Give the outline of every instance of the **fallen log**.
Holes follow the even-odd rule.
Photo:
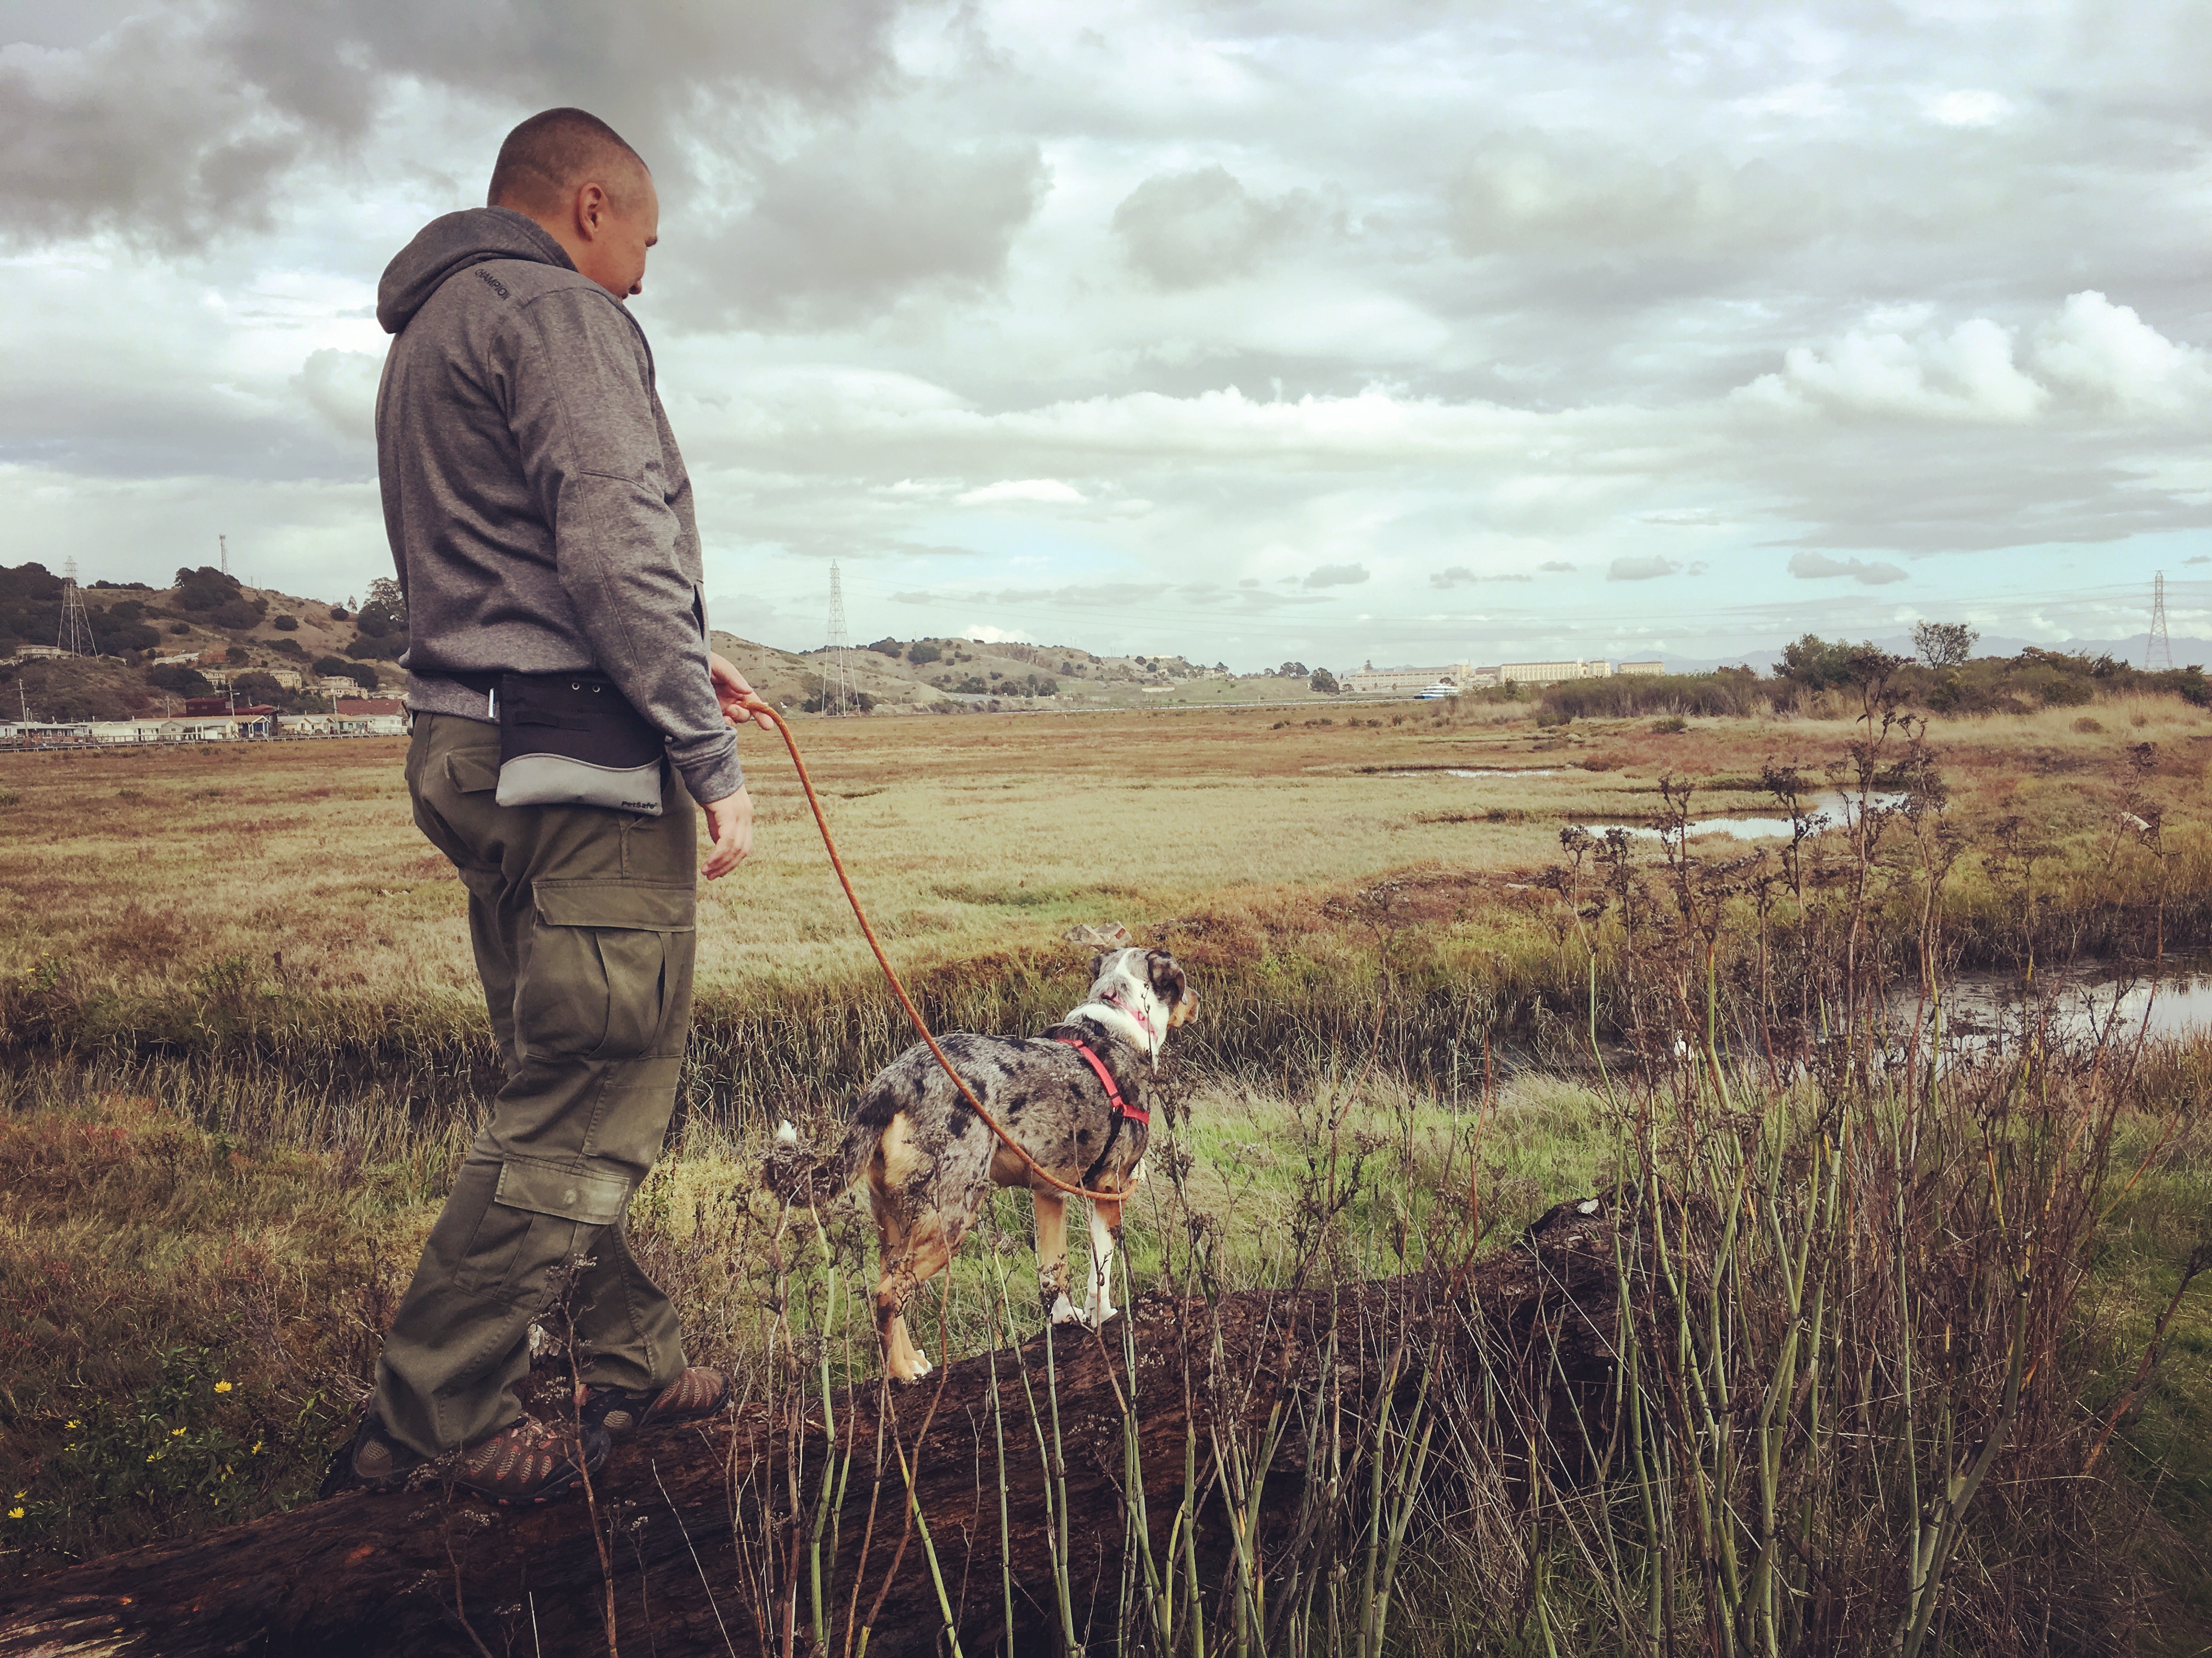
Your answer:
[[[0,1655],[578,1653],[604,1650],[609,1594],[622,1649],[659,1655],[813,1652],[817,1588],[827,1651],[914,1658],[941,1650],[948,1623],[972,1655],[1013,1635],[1111,1641],[1117,1616],[1150,1601],[1136,1511],[1157,1571],[1166,1568],[1179,1508],[1189,1506],[1207,1617],[1233,1564],[1225,1502],[1256,1517],[1273,1570],[1356,1523],[1380,1418],[1403,1424],[1426,1412],[1452,1436],[1531,1448],[1568,1479],[1588,1433],[1601,1432],[1620,1295],[1608,1198],[1557,1206],[1518,1243],[1466,1272],[1193,1299],[1148,1295],[1103,1333],[1064,1329],[1016,1349],[959,1361],[912,1387],[860,1386],[830,1397],[835,1455],[830,1455],[819,1392],[742,1411],[716,1425],[650,1430],[620,1446],[594,1482],[593,1500],[509,1510],[430,1488],[392,1496],[351,1493],[250,1523],[102,1558],[0,1592]],[[1508,1486],[1543,1473],[1526,1461],[1498,1470]],[[1331,1508],[1315,1500],[1324,1475],[1334,1479]]]

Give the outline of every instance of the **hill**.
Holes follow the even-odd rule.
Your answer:
[[[390,659],[404,648],[404,622],[375,596],[358,613],[348,605],[247,586],[211,568],[179,569],[170,586],[98,581],[80,589],[98,656],[54,659],[50,653],[62,621],[63,581],[37,563],[0,568],[0,686],[13,683],[9,716],[27,707],[34,718],[56,720],[120,717],[162,710],[183,698],[229,687],[245,697],[296,712],[326,708],[331,694],[396,693],[400,674]]]
[[[51,646],[61,629],[63,580],[41,565],[0,568],[0,686],[14,686],[9,716],[23,708],[42,720],[114,718],[161,710],[181,698],[225,688],[294,712],[324,707],[333,692],[398,691],[403,677],[394,661],[406,646],[406,618],[394,583],[380,580],[362,607],[247,586],[213,568],[180,569],[170,586],[98,581],[80,589],[99,656],[55,658]],[[940,637],[902,641],[886,638],[846,653],[847,681],[866,712],[939,713],[1181,706],[1320,700],[1298,664],[1296,672],[1237,676],[1172,655],[1103,657],[1081,648]],[[830,652],[793,653],[716,632],[714,641],[770,701],[799,712],[820,711]]]

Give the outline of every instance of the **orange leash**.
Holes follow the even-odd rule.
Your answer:
[[[832,865],[857,921],[886,980],[915,1029],[965,1100],[995,1135],[1038,1178],[1063,1193],[1100,1201],[1126,1201],[1127,1192],[1093,1190],[1062,1181],[1042,1167],[989,1112],[950,1062],[933,1037],[874,933],[845,868],[805,765],[787,722],[777,711],[757,699],[744,704],[748,711],[767,716],[782,736],[818,828]]]

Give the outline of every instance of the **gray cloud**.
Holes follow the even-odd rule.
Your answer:
[[[1445,589],[1482,583],[1531,583],[1534,577],[1522,574],[1509,574],[1489,575],[1478,574],[1463,566],[1454,566],[1430,575],[1429,581],[1432,587]]]
[[[781,323],[814,327],[866,317],[915,290],[975,294],[1001,280],[1012,238],[1034,214],[1048,187],[1045,167],[1035,143],[981,143],[964,149],[917,145],[896,135],[839,132],[815,142],[793,158],[763,167],[750,208],[696,252],[687,251],[675,304],[688,321],[757,327]]]
[[[513,119],[556,101],[581,103],[609,119],[666,176],[686,174],[683,141],[725,134],[775,103],[837,104],[889,74],[888,33],[897,0],[830,0],[802,7],[755,3],[704,9],[679,0],[639,0],[615,9],[586,0],[512,7],[489,0],[222,0],[198,9],[146,9],[76,46],[0,56],[0,201],[17,238],[44,239],[106,229],[170,249],[199,246],[218,232],[264,224],[283,180],[299,165],[356,153],[368,138],[396,84],[407,80],[485,101]],[[488,177],[489,155],[469,170]]]
[[[1310,192],[1297,190],[1271,199],[1256,197],[1218,162],[1193,171],[1152,176],[1135,188],[1115,210],[1111,225],[1131,263],[1157,286],[1167,289],[1190,288],[1251,272],[1267,252],[1281,246],[1322,217],[1319,203]]]
[[[1898,566],[1884,562],[1867,562],[1856,557],[1838,559],[1810,551],[1800,551],[1791,556],[1788,566],[1790,575],[1802,580],[1848,579],[1866,586],[1885,585],[1906,580],[1906,572]]]
[[[1304,578],[1302,585],[1308,590],[1364,584],[1370,580],[1370,573],[1362,564],[1351,563],[1317,567]]]
[[[1685,567],[1680,562],[1659,555],[1638,556],[1626,556],[1614,558],[1607,568],[1607,581],[1641,581],[1665,577],[1680,573]]]
[[[1549,573],[1573,572],[1577,567],[1571,562],[1555,559],[1546,561],[1538,566],[1539,570]]]
[[[1756,239],[1768,252],[1810,235],[1823,224],[1822,204],[1762,159],[1735,164],[1716,149],[1655,161],[1638,144],[1571,143],[1540,133],[1519,132],[1489,138],[1472,155],[1452,183],[1449,197],[1449,225],[1456,244],[1471,253],[1601,250],[1611,258],[1643,250],[1707,254]]]

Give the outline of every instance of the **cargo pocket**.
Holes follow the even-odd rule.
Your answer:
[[[688,948],[679,955],[675,942],[696,926],[696,890],[692,886],[604,880],[538,881],[532,885],[536,912],[529,961],[516,999],[518,1036],[532,1056],[580,1056],[595,1059],[638,1058],[650,1053],[664,1026],[677,980],[688,963]]]
[[[445,762],[447,781],[458,793],[466,794],[495,791],[498,783],[498,771],[495,761],[490,755],[459,751],[447,754]]]
[[[615,1175],[512,1160],[501,1165],[491,1201],[485,1207],[454,1280],[463,1293],[498,1295],[526,1303],[543,1297],[550,1286],[547,1273],[584,1250],[588,1229],[603,1228],[619,1220],[632,1183]]]

